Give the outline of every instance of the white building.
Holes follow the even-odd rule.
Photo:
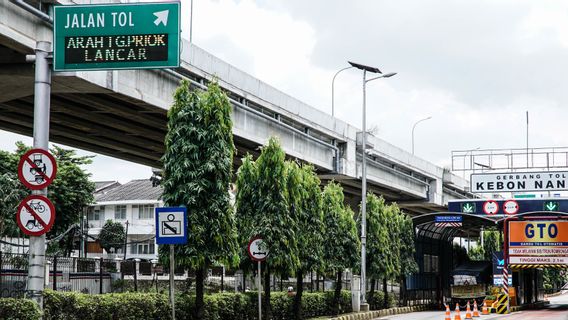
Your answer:
[[[134,180],[122,185],[117,182],[98,182],[95,194],[95,204],[87,208],[87,225],[89,238],[87,244],[87,257],[124,257],[124,247],[113,253],[109,254],[104,251],[96,240],[106,220],[113,220],[122,223],[127,231],[126,252],[126,258],[157,259],[157,247],[155,240],[154,208],[162,206],[161,198],[162,188],[158,186],[154,187],[149,179],[143,180]]]

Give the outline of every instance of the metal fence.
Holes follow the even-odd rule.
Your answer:
[[[45,278],[47,287],[57,291],[76,291],[93,294],[111,292],[111,272],[116,270],[116,262],[111,260],[102,259],[48,256],[46,259],[46,271]],[[0,297],[23,297],[26,289],[28,266],[28,254],[0,253]]]

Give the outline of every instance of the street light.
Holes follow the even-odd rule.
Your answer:
[[[366,222],[366,145],[367,147],[366,138],[366,84],[371,81],[381,78],[388,78],[397,74],[395,73],[390,73],[384,74],[377,68],[347,61],[351,66],[361,70],[363,70],[363,90],[362,123],[362,196],[361,211],[362,215],[361,232],[361,310],[363,305],[368,306],[366,302]],[[367,72],[373,73],[382,75],[368,79],[366,77]]]
[[[412,128],[412,153],[414,156],[414,132],[416,125],[420,123],[421,122],[428,120],[432,118],[432,116],[429,116],[429,117],[421,119],[414,123],[414,124]]]
[[[331,101],[332,113],[332,118],[334,115],[334,85],[335,79],[340,72],[341,74],[341,72],[355,67],[351,66],[350,66],[341,69],[337,71],[333,77],[332,82],[332,97]]]
[[[472,152],[480,149],[480,146],[477,147],[477,148],[470,150],[467,151],[464,156],[463,161],[463,179],[465,179],[465,171],[466,171],[465,167],[466,159],[468,155],[468,154],[472,153]],[[472,162],[470,158],[470,163]],[[471,167],[473,167],[472,165]]]

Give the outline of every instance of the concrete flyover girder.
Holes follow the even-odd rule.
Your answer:
[[[186,41],[182,41],[181,67],[174,70],[139,70],[68,72],[54,73],[52,91],[52,141],[152,166],[159,166],[159,160],[163,152],[163,142],[166,130],[167,112],[173,101],[173,94],[182,77],[189,79],[195,88],[202,88],[208,82],[215,78],[230,97],[233,106],[234,140],[240,157],[248,152],[258,156],[258,148],[273,135],[278,136],[288,157],[314,164],[324,181],[337,180],[343,184],[350,199],[354,204],[360,191],[360,154],[356,146],[356,136],[359,129],[306,104],[261,81]],[[368,174],[369,190],[418,212],[440,209],[450,199],[467,197],[464,180],[431,163],[417,157],[376,137],[370,136],[368,140],[374,147],[368,151]],[[32,127],[33,77],[33,65],[25,63],[25,54],[32,54],[37,40],[51,41],[52,35],[51,26],[8,1],[0,1],[0,128],[29,135]],[[80,0],[75,3],[86,3]]]

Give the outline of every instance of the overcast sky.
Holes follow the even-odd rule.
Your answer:
[[[411,130],[415,122],[429,116],[433,118],[417,125],[415,132],[415,154],[440,166],[449,166],[452,150],[500,148],[520,148],[526,146],[526,110],[530,116],[529,143],[531,147],[568,146],[568,136],[566,132],[568,92],[564,87],[566,72],[568,68],[568,1],[549,1],[493,0],[489,1],[429,0],[404,1],[360,0],[346,1],[314,0],[216,1],[194,0],[193,43],[275,87],[323,111],[331,112],[331,81],[335,72],[347,65],[347,60],[375,66],[386,72],[399,72],[394,78],[376,80],[367,85],[368,127],[377,127],[376,136],[406,150],[411,151]],[[361,128],[361,72],[347,69],[335,79],[335,116]],[[95,180],[117,180],[124,182],[134,178],[146,178],[152,175],[149,168],[97,155],[95,163],[88,168]],[[13,151],[14,140],[22,139],[31,143],[31,139],[3,132],[0,148]],[[190,0],[182,0],[183,37],[188,38]]]

